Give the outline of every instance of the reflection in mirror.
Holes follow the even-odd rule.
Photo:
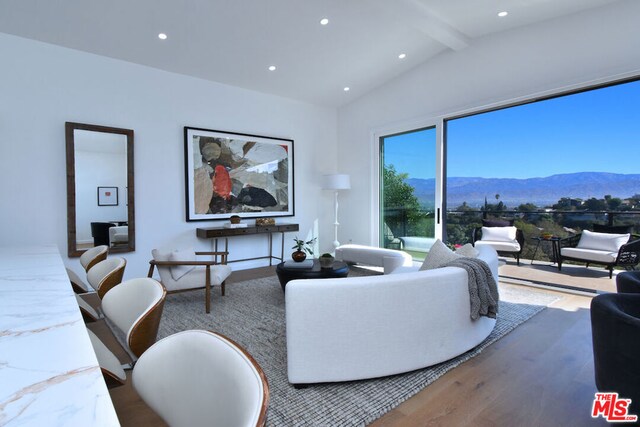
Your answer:
[[[135,239],[133,177],[133,130],[66,122],[67,157],[68,227],[68,256],[78,256],[91,247],[107,244],[110,252],[122,252],[135,250]]]

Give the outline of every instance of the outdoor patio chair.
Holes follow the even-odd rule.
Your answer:
[[[517,263],[519,266],[520,256],[524,248],[525,241],[523,231],[512,225],[514,220],[490,219],[482,219],[483,226],[473,229],[471,237],[472,243],[475,246],[487,245],[492,247],[502,256],[514,256]]]
[[[636,265],[640,262],[640,238],[629,233],[593,232],[585,229],[582,233],[560,240],[560,256],[558,262],[558,269],[561,271],[562,263],[568,260],[581,262],[585,262],[587,269],[590,264],[604,265],[609,271],[609,277],[612,278],[613,271],[614,267],[622,267],[628,270],[635,270]],[[605,226],[601,226],[594,229],[603,230]]]

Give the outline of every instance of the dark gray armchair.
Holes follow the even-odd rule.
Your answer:
[[[640,415],[640,355],[640,294],[622,293],[610,293],[596,296],[591,303],[591,320],[596,388],[601,392],[617,392],[621,398],[632,400],[629,410],[629,414]]]

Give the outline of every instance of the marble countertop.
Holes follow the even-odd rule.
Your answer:
[[[119,423],[60,255],[56,245],[33,247],[0,247],[0,426],[118,426]]]

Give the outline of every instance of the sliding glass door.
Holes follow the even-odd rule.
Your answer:
[[[380,137],[380,206],[379,225],[380,247],[402,249],[410,253],[416,259],[423,259],[434,240],[436,219],[436,127],[430,127],[421,129]]]

